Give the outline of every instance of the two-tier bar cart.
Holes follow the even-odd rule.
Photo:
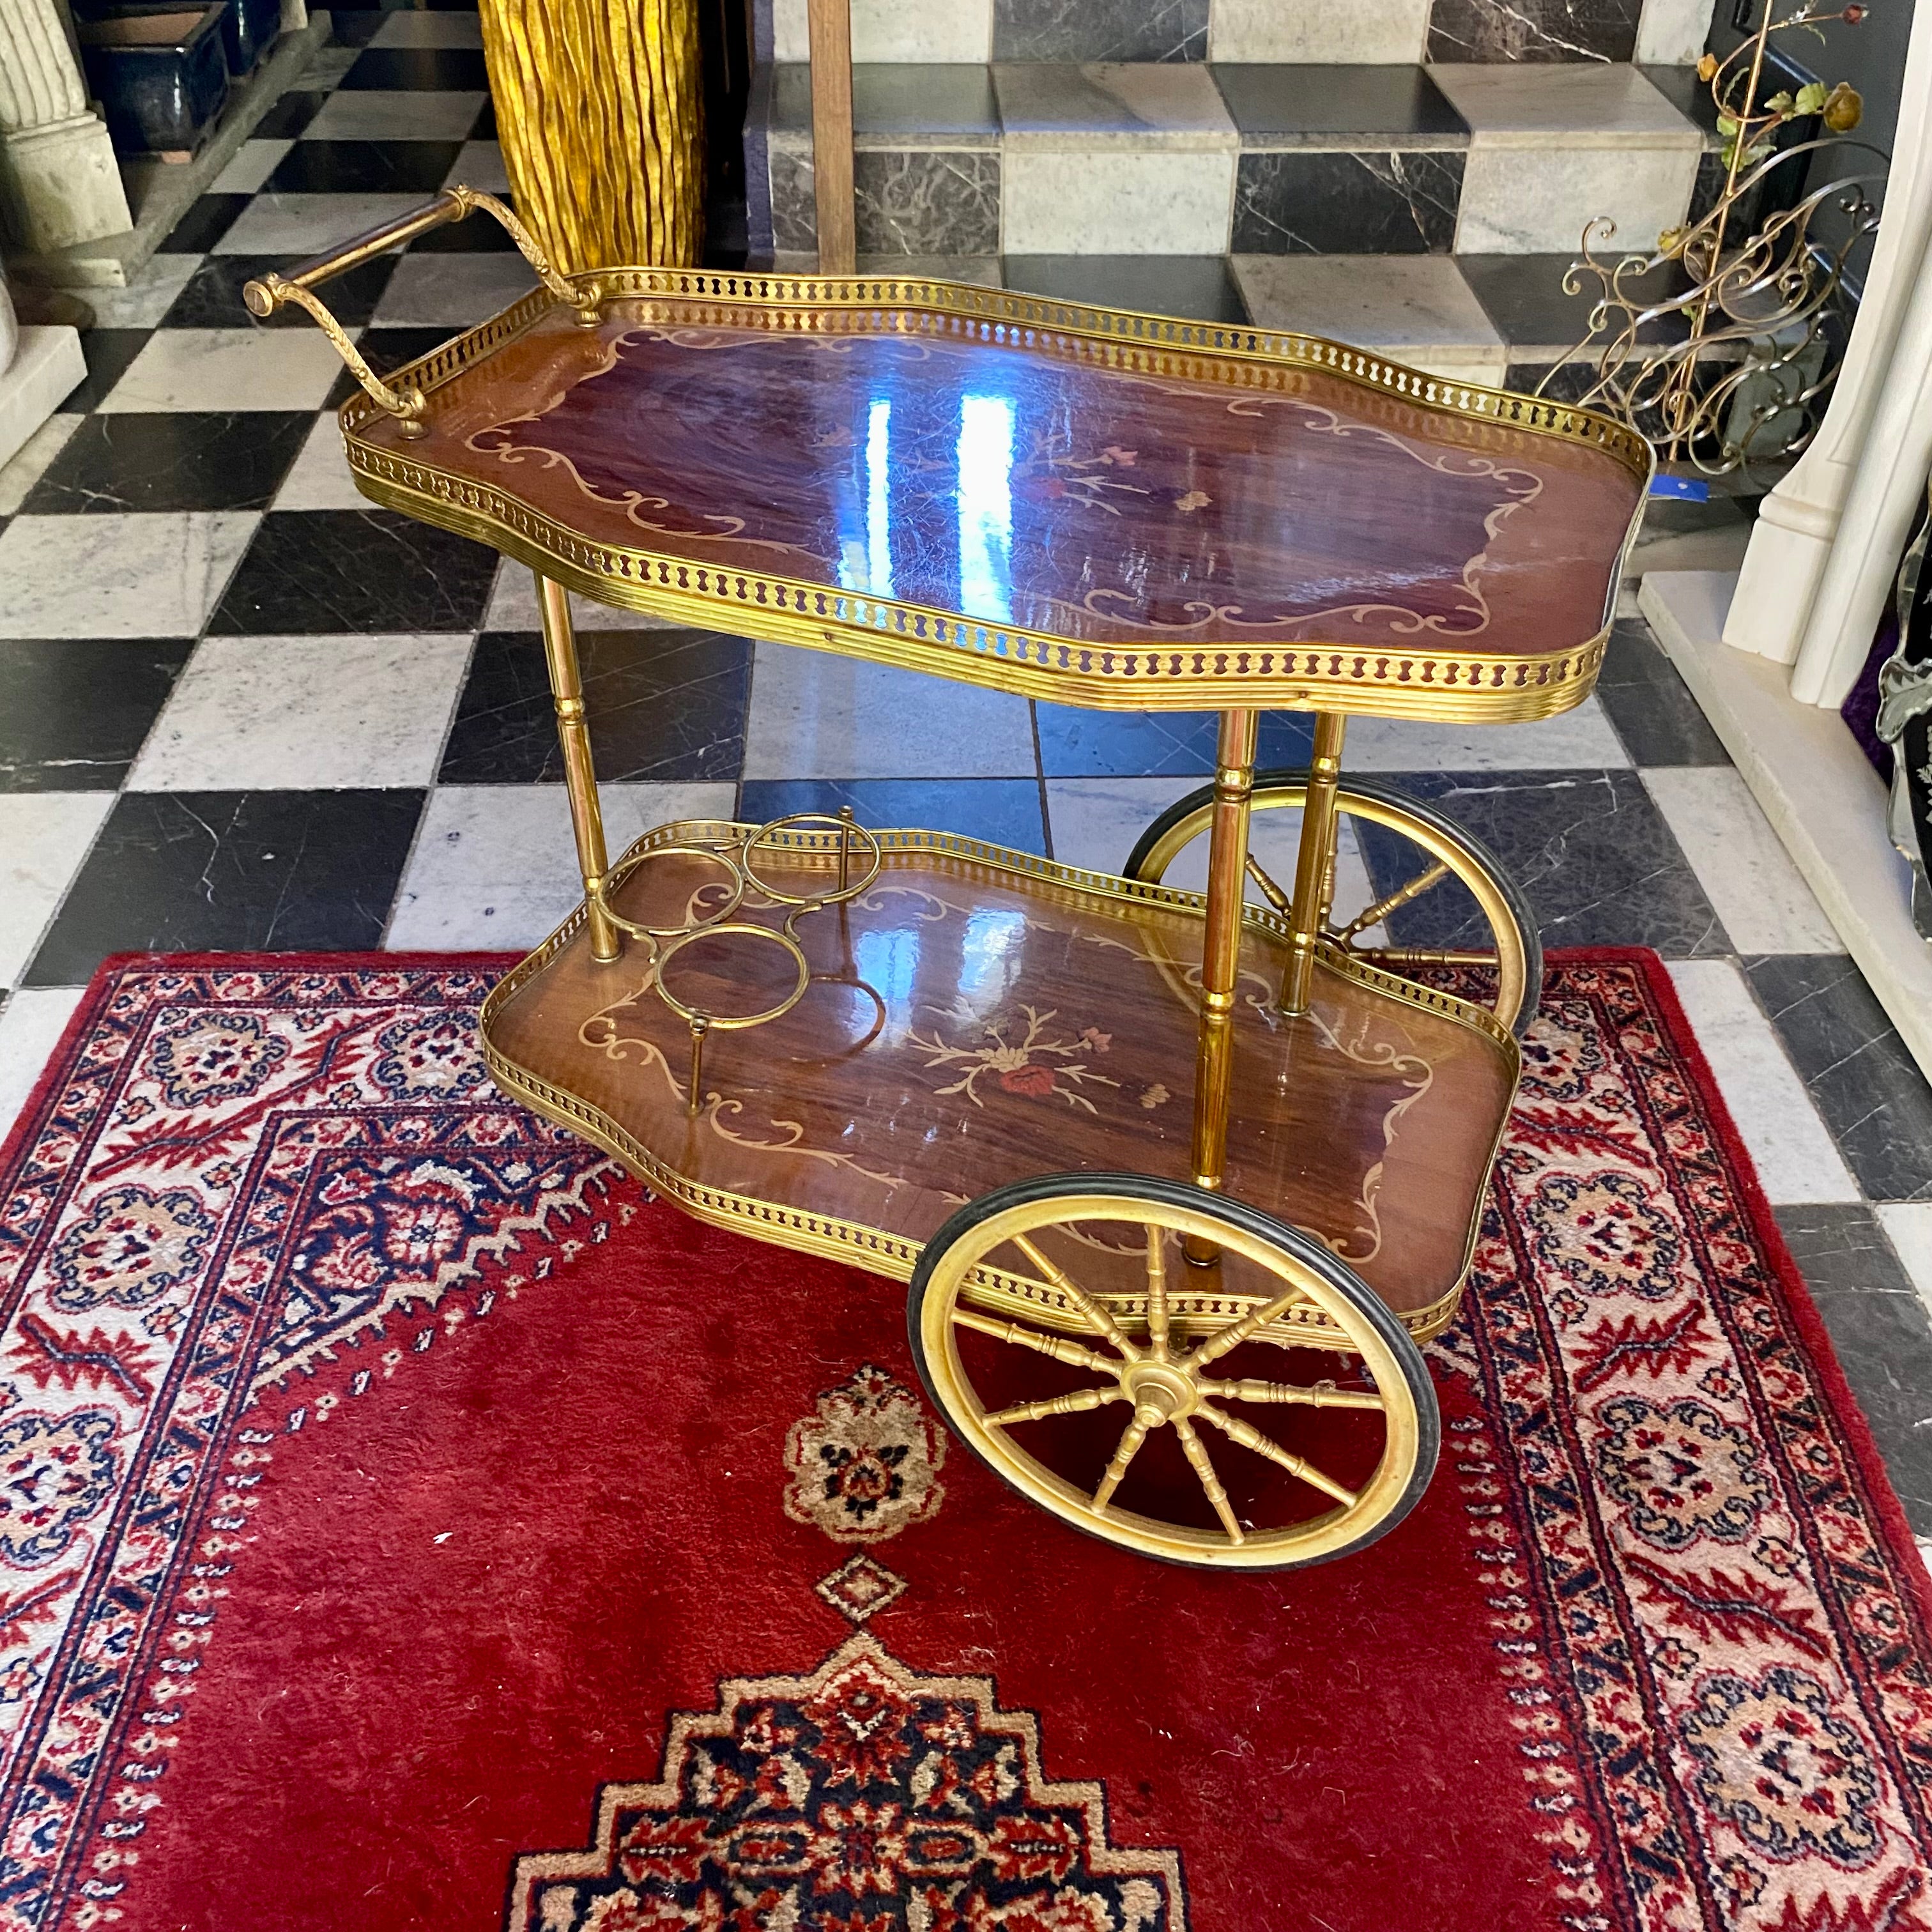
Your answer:
[[[1137,1552],[1202,1565],[1290,1566],[1357,1549],[1397,1522],[1429,1481],[1439,1427],[1424,1344],[1454,1316],[1541,977],[1534,923],[1490,855],[1438,809],[1340,770],[1347,715],[1472,724],[1543,718],[1591,691],[1652,461],[1642,440],[1588,412],[1438,379],[1310,336],[1124,314],[940,281],[620,268],[565,278],[490,197],[457,190],[248,296],[258,314],[296,302],[326,328],[363,383],[340,418],[358,487],[376,502],[488,544],[536,572],[584,894],[578,909],[491,993],[482,1017],[487,1062],[502,1088],[609,1150],[656,1192],[718,1226],[909,1282],[912,1347],[932,1396],[961,1437],[1007,1482],[1063,1521]],[[866,830],[846,814],[664,824],[608,859],[568,592],[665,620],[829,652],[826,681],[856,658],[1102,712],[1220,713],[1213,782],[1157,817],[1115,876],[936,830]],[[312,290],[335,274],[480,206],[505,222],[542,285],[503,314],[385,380],[370,370]],[[1260,713],[1313,713],[1305,764],[1256,771]],[[1277,883],[1250,846],[1253,813],[1299,812],[1298,856]],[[1460,944],[1396,943],[1436,894],[1461,896]],[[1351,916],[1336,909],[1337,873],[1370,856],[1378,884]],[[1206,843],[1204,892],[1176,884]]]

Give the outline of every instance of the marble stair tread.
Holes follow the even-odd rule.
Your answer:
[[[1450,257],[1439,256],[1332,256],[1265,254],[1232,256],[1232,269],[1252,322],[1261,327],[1303,332],[1389,356],[1392,359],[1432,374],[1492,385],[1501,382],[1511,350]]]
[[[1466,146],[1469,128],[1422,66],[1411,64],[1216,64],[1210,70],[1246,148],[1417,149]]]
[[[1432,65],[1430,76],[1469,126],[1472,148],[1702,148],[1703,132],[1635,67],[1625,64],[1561,64],[1457,63]]]
[[[994,147],[1000,142],[1001,126],[990,68],[981,64],[855,64],[853,69],[854,142],[856,147],[871,148]],[[775,142],[808,149],[812,127],[809,64],[784,63],[772,68],[767,132]]]
[[[992,70],[1006,148],[1079,152],[1120,148],[1200,150],[1232,149],[1239,144],[1234,124],[1210,74],[1198,63],[1070,64],[1026,62],[999,64]]]
[[[1226,259],[1220,256],[1009,254],[1004,258],[1004,283],[1010,290],[1061,300],[1201,320],[1240,322],[1250,319]]]
[[[1548,362],[1564,359],[1584,337],[1594,300],[1594,277],[1586,278],[1578,294],[1565,293],[1563,284],[1570,264],[1579,259],[1574,250],[1565,254],[1460,254],[1454,258],[1462,278],[1503,339],[1510,344],[1514,359]],[[1682,272],[1666,269],[1625,278],[1626,290],[1632,295],[1658,300],[1684,286]],[[1682,340],[1688,332],[1684,317],[1672,314],[1641,324],[1637,338],[1640,345]]]

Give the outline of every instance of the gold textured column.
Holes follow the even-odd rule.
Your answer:
[[[536,574],[547,662],[565,768],[566,790],[586,903],[592,958],[601,963],[612,963],[620,956],[620,936],[600,896],[608,869],[607,850],[568,593],[562,585],[538,572]]]
[[[566,273],[617,265],[694,266],[702,248],[704,148],[697,0],[479,0],[484,41],[501,147],[518,212]]]
[[[1337,826],[1336,794],[1347,719],[1346,714],[1318,711],[1298,853],[1297,876],[1291,917],[1291,948],[1280,1002],[1281,1011],[1289,1016],[1304,1015],[1309,1010],[1316,946],[1331,899]]]

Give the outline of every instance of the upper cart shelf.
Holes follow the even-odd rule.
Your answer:
[[[593,597],[688,622],[832,650],[1081,706],[1126,710],[1325,706],[1381,715],[1500,722],[1547,716],[1579,700],[1593,682],[1652,459],[1642,440],[1590,412],[1437,379],[1311,336],[1146,316],[926,280],[616,268],[572,279],[580,296],[601,284],[593,320],[544,289],[391,379],[426,392],[422,422],[404,424],[360,396],[342,414],[359,488],[374,500],[482,540]]]

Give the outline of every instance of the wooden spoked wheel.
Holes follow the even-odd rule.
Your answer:
[[[1001,1478],[1040,1507],[1088,1534],[1150,1556],[1200,1566],[1275,1569],[1326,1561],[1360,1548],[1393,1528],[1421,1496],[1436,1461],[1441,1426],[1432,1384],[1420,1352],[1395,1316],[1349,1268],[1311,1238],[1265,1214],[1187,1184],[1127,1174],[1044,1176],[996,1190],[956,1213],[926,1245],[910,1282],[908,1318],[914,1352],[929,1394],[959,1436]],[[1310,1304],[1334,1325],[1305,1347],[1258,1337]],[[1210,1243],[1219,1258],[1204,1268],[1183,1258],[1188,1237]]]
[[[1328,938],[1357,958],[1399,975],[1422,966],[1464,963],[1492,967],[1498,977],[1491,1010],[1520,1038],[1534,1016],[1542,978],[1541,950],[1534,914],[1498,862],[1478,839],[1426,803],[1370,781],[1351,777],[1341,782],[1336,800],[1339,814],[1396,834],[1417,851],[1414,868],[1394,890],[1367,907],[1332,913],[1324,929]],[[1359,937],[1453,878],[1472,896],[1489,929],[1490,944],[1467,950],[1362,944]],[[1145,883],[1161,884],[1184,850],[1208,833],[1213,806],[1212,787],[1204,787],[1178,801],[1150,824],[1128,858],[1124,875]],[[1258,771],[1251,802],[1254,812],[1303,808],[1308,775],[1304,769]],[[1268,874],[1251,853],[1248,870],[1268,902],[1280,911],[1287,910],[1292,893]]]

